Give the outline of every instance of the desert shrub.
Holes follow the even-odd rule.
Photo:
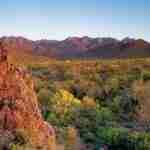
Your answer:
[[[29,142],[29,138],[28,137],[23,129],[21,129],[16,131],[15,132],[15,136],[13,140],[10,144],[10,149],[13,150],[34,150],[31,143]]]
[[[67,131],[66,134],[65,140],[66,139],[65,145],[65,149],[68,150],[75,150],[80,149],[80,138],[79,138],[77,129],[74,129],[76,128],[69,126],[71,127],[68,127],[66,131]]]
[[[74,124],[79,131],[79,133],[82,139],[87,143],[93,143],[91,144],[97,143],[98,138],[97,135],[98,128],[102,126],[115,124],[113,122],[114,118],[113,114],[109,109],[105,108],[86,108],[82,107],[75,113]]]
[[[96,106],[96,101],[94,99],[87,96],[85,96],[82,101],[82,104],[84,108],[95,108]]]
[[[76,80],[74,84],[73,86],[72,84],[71,90],[74,96],[80,99],[81,99],[88,94],[85,93],[87,93],[88,83],[86,80]]]
[[[41,90],[39,89],[41,89],[45,87],[44,83],[45,82],[40,79],[36,78],[34,81],[36,82],[34,82],[35,84],[35,89],[37,93]]]
[[[98,128],[98,135],[100,142],[101,145],[106,145],[110,148],[109,149],[114,150],[118,150],[122,149],[120,150],[132,149],[130,143],[128,139],[128,130],[124,128],[117,128],[111,127],[107,128],[103,127],[102,128]]]
[[[118,91],[117,95],[114,97],[112,103],[107,104],[110,106],[111,106],[111,110],[116,113],[119,117],[119,118],[124,119],[134,119],[132,118],[136,110],[137,104],[137,100],[132,96],[128,90],[125,89],[123,90]]]
[[[107,145],[109,150],[149,150],[150,146],[150,134],[148,133],[132,132],[129,130],[125,128],[113,128],[115,127],[108,128],[102,127],[104,128],[99,128],[98,132],[99,134],[100,144],[98,145]]]
[[[137,150],[149,150],[150,148],[150,133],[146,133],[144,132],[142,133],[138,132],[134,132],[129,134],[129,139],[134,146],[134,149]]]
[[[80,105],[80,100],[79,100],[73,96],[70,92],[69,92],[65,90],[61,89],[53,96],[52,101],[53,99],[54,109],[55,109],[57,113],[59,113],[63,115],[74,108],[75,107],[79,105]]]
[[[33,148],[30,144],[22,145],[16,144],[12,144],[10,150],[36,150],[36,148]]]
[[[49,75],[49,71],[47,67],[42,67],[38,66],[40,67],[37,66],[35,67],[30,68],[32,71],[32,75],[37,77],[41,77],[44,76]]]
[[[38,94],[38,99],[41,104],[45,106],[49,104],[51,95],[51,92],[47,89],[44,88],[40,89],[40,90]]]
[[[108,93],[112,91],[114,92],[118,92],[117,91],[119,88],[119,81],[117,77],[112,77],[114,78],[110,78],[104,83],[104,87],[107,94]]]
[[[50,92],[51,91],[45,88],[43,88],[39,90],[41,91],[38,92],[38,99],[40,106],[41,109],[45,119],[46,119],[49,113],[49,110],[51,110],[51,102],[52,104],[50,97],[51,99],[52,93]]]
[[[150,112],[150,108],[149,110],[150,105],[149,100],[150,94],[149,90],[150,92],[150,82],[145,82],[142,80],[138,81],[137,81],[133,83],[132,90],[134,96],[137,100],[138,104],[137,111],[136,111],[139,118],[138,119],[143,121],[144,122],[149,122],[150,120],[149,114]]]
[[[63,127],[64,126],[69,126],[67,125],[71,124],[73,115],[76,108],[77,110],[78,106],[79,108],[81,104],[80,100],[79,100],[76,98],[69,92],[65,90],[61,89],[62,90],[59,90],[51,97],[52,103],[50,112],[48,118],[48,120],[54,122],[55,125]]]
[[[150,80],[150,71],[144,70],[142,73],[142,77],[144,81],[146,81]]]

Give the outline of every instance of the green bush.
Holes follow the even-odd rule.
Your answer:
[[[85,108],[81,108],[75,113],[74,124],[79,131],[81,138],[87,143],[96,144],[98,139],[97,140],[98,132],[97,132],[100,127],[112,125],[115,123],[113,122],[114,118],[113,114],[109,109],[105,108],[91,108],[93,109]]]
[[[106,145],[108,146],[110,150],[149,150],[150,148],[150,133],[131,132],[130,130],[123,128],[108,128],[102,127],[104,128],[99,128],[98,132],[99,134],[98,136],[101,142],[101,145]]]

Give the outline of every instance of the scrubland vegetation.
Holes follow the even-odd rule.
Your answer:
[[[55,127],[57,135],[57,140],[58,144],[63,144],[66,150],[77,150],[81,145],[83,149],[93,149],[106,148],[110,150],[150,150],[150,128],[149,130],[150,115],[150,59],[137,59],[121,60],[117,60],[74,60],[54,61],[44,64],[32,64],[28,65],[28,69],[32,72],[33,78],[35,82],[35,89],[37,93],[40,107],[45,120],[51,123]]]

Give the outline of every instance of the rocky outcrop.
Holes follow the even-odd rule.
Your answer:
[[[0,44],[0,149],[4,149],[8,148],[10,144],[14,141],[16,142],[18,137],[17,136],[21,137],[22,140],[23,138],[23,143],[21,144],[25,144],[26,142],[30,143],[31,147],[36,150],[36,149],[45,150],[55,150],[55,135],[54,130],[48,123],[43,120],[41,113],[38,107],[38,104],[36,95],[34,91],[34,85],[32,80],[30,74],[26,72],[19,68],[17,68],[8,62],[7,57],[7,51]]]

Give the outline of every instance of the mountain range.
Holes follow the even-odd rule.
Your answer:
[[[109,38],[93,38],[85,36],[86,37],[70,37],[66,39],[61,41],[55,40],[39,40],[35,41],[27,39],[23,37],[16,37],[12,36],[10,37],[1,37],[0,40],[5,46],[6,49],[11,52],[19,53],[23,53],[41,56],[46,56],[46,57],[63,59],[66,58],[132,58],[149,57],[150,55],[150,43],[142,39],[139,39],[125,38],[122,40],[116,40],[118,39],[107,37]]]

